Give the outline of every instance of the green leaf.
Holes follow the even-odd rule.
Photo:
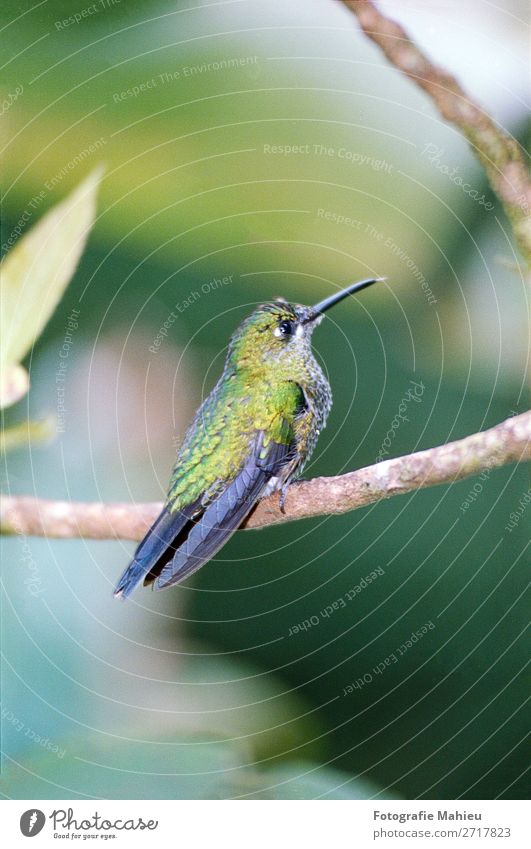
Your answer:
[[[97,189],[102,175],[102,168],[98,167],[63,201],[51,209],[32,230],[19,240],[2,263],[0,279],[1,295],[0,326],[0,406],[5,406],[19,400],[27,390],[19,364],[39,336],[62,296],[76,268],[95,218]]]
[[[0,434],[0,453],[5,453],[9,451],[23,446],[27,444],[32,444],[44,442],[52,439],[56,432],[56,420],[54,416],[48,416],[44,419],[39,421],[31,421],[23,422],[3,430]]]

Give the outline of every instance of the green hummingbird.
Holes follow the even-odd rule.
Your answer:
[[[332,404],[331,388],[311,349],[312,334],[325,312],[348,296],[358,292],[382,278],[360,281],[326,298],[312,307],[291,304],[281,298],[260,306],[246,318],[231,338],[222,377],[197,412],[178,453],[164,508],[136,550],[133,560],[119,580],[114,596],[128,597],[141,581],[161,590],[178,583],[209,561],[239,527],[259,500],[279,489],[282,510],[288,484],[299,474],[315,447],[319,434],[324,427]]]

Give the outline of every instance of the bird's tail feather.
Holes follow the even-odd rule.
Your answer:
[[[115,589],[114,596],[126,599],[142,581],[149,583],[157,576],[174,554],[176,549],[176,541],[180,534],[193,520],[195,505],[190,505],[182,511],[173,512],[166,506],[146,534],[137,548],[133,560],[123,573]]]

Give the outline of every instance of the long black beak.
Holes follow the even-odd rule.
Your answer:
[[[311,308],[310,313],[303,323],[311,322],[335,305],[350,295],[354,294],[371,285],[377,282],[383,281],[386,278],[374,278],[363,280],[355,283],[340,291],[324,299]]]

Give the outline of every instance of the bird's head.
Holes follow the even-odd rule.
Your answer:
[[[282,369],[310,354],[311,337],[314,329],[320,324],[326,311],[348,296],[376,282],[382,278],[376,278],[358,282],[328,297],[312,307],[289,303],[282,298],[260,305],[242,323],[230,341],[227,363],[234,368],[260,371],[265,368]]]

